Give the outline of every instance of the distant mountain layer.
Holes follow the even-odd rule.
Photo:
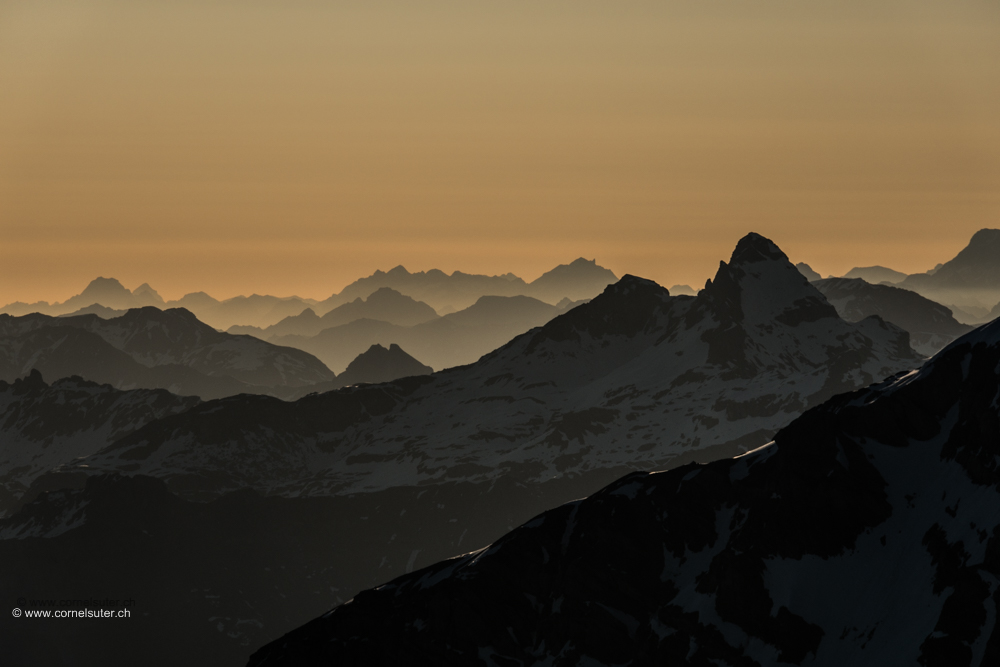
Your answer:
[[[837,310],[841,317],[849,321],[859,321],[874,314],[910,332],[911,346],[920,353],[929,357],[958,337],[970,331],[973,327],[958,322],[949,309],[914,292],[892,286],[871,284],[862,279],[832,278],[813,282]]]
[[[803,275],[807,280],[811,282],[816,281],[821,279],[821,275],[812,269],[808,264],[803,263],[799,263],[795,266]]]
[[[39,302],[30,304],[18,302],[0,308],[0,313],[18,316],[35,313],[57,316],[72,314],[96,314],[105,318],[123,313],[110,312],[153,306],[160,309],[183,308],[193,313],[201,320],[218,329],[225,329],[237,324],[259,326],[269,326],[288,316],[300,313],[315,302],[294,297],[284,298],[254,295],[249,297],[241,296],[223,301],[219,301],[202,292],[189,294],[176,301],[165,302],[148,284],[143,284],[131,292],[114,278],[96,278],[79,294],[62,303]]]
[[[334,379],[334,374],[314,357],[300,350],[279,347],[248,336],[235,336],[219,332],[197,320],[194,315],[183,309],[160,310],[148,307],[129,310],[125,315],[108,320],[92,315],[57,318],[36,314],[19,317],[0,315],[0,379],[11,381],[26,374],[34,368],[53,379],[77,375],[93,381],[111,384],[121,389],[140,388],[164,388],[176,393],[212,398],[246,392],[268,393],[271,388],[305,386]]]
[[[182,412],[200,403],[197,398],[175,396],[164,390],[119,391],[107,385],[100,385],[75,377],[58,380],[49,385],[36,370],[29,376],[9,384],[0,379],[0,518],[17,506],[31,485],[40,475],[61,464],[94,453],[155,419]]]
[[[869,267],[855,267],[842,277],[849,279],[861,279],[871,284],[880,284],[886,282],[895,284],[903,281],[907,278],[907,274],[881,266],[873,266]]]
[[[348,366],[344,373],[336,378],[345,386],[363,383],[378,383],[389,382],[400,378],[432,374],[433,369],[421,363],[405,352],[397,345],[391,344],[388,349],[379,345],[373,345],[364,353],[355,358]]]
[[[988,321],[990,309],[1000,300],[1000,230],[984,229],[975,233],[967,246],[956,257],[940,266],[936,271],[908,276],[899,286],[919,293],[940,303],[953,307],[957,318],[969,322]]]
[[[322,313],[358,298],[365,298],[380,288],[387,287],[426,303],[442,313],[466,308],[484,296],[529,296],[554,305],[565,297],[573,301],[592,298],[618,279],[613,272],[597,265],[596,261],[580,258],[567,265],[560,265],[529,283],[510,273],[500,276],[491,276],[467,274],[457,271],[449,275],[439,270],[411,273],[400,265],[387,272],[378,271],[349,285],[340,292],[317,304],[317,313]]]
[[[921,369],[833,399],[782,429],[770,444],[742,457],[655,474],[633,473],[589,497],[541,514],[486,548],[410,573],[358,596],[254,653],[250,666],[413,664],[470,665],[713,665],[733,667],[768,665],[982,665],[997,664],[1000,646],[1000,321],[956,341]]]
[[[398,344],[422,362],[439,369],[472,363],[526,331],[544,324],[563,312],[562,308],[525,296],[506,297],[484,296],[468,308],[410,326],[402,326],[381,320],[366,318],[327,328],[312,336],[290,335],[269,337],[269,341],[275,344],[298,348],[316,356],[335,371],[341,371],[355,357],[373,345],[387,346]],[[396,294],[393,298],[410,299],[386,288],[381,289],[387,294]],[[377,291],[368,300],[375,298]],[[354,312],[365,312],[358,308]]]
[[[411,326],[439,318],[437,312],[427,304],[413,299],[387,287],[383,287],[370,294],[366,299],[359,298],[337,307],[320,317],[313,309],[307,309],[298,315],[286,318],[271,326],[252,333],[265,340],[288,335],[312,337],[324,330],[362,319],[376,320],[399,326]],[[232,332],[238,332],[235,327]]]

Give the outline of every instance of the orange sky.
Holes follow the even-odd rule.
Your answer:
[[[582,255],[610,268],[672,283],[702,284],[747,230],[769,235],[796,261],[805,261],[825,275],[876,262],[909,272],[923,271],[955,255],[979,227],[1000,227],[1000,5],[990,0],[810,3],[767,0],[755,3],[643,1],[325,2],[0,1],[0,301],[64,300],[98,275],[115,277],[131,288],[148,281],[168,299],[201,289],[221,298],[249,292],[326,297],[357,277],[402,263],[409,269],[518,274],[527,279]]]

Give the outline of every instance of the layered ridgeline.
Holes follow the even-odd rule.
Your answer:
[[[38,478],[36,488],[74,487],[44,494],[0,524],[0,559],[7,573],[0,590],[7,598],[88,595],[119,586],[143,605],[125,634],[110,625],[20,625],[9,633],[38,662],[70,644],[80,664],[107,664],[110,648],[144,647],[149,664],[173,664],[193,654],[212,664],[241,664],[251,651],[368,588],[447,557],[483,546],[545,509],[587,495],[638,466],[660,468],[732,455],[760,445],[807,406],[919,363],[902,331],[872,318],[856,325],[845,322],[769,240],[750,234],[698,297],[673,297],[651,282],[628,276],[591,301],[518,338],[473,365],[425,376],[339,390],[288,403],[263,396],[238,396],[210,402],[150,424],[97,453]],[[127,564],[114,556],[123,546],[136,557]],[[18,581],[38,582],[32,591],[18,591]]]
[[[428,567],[361,594],[252,655],[253,667],[288,665],[661,665],[916,665],[958,667],[999,664],[1000,641],[1000,322],[994,322],[956,341],[923,368],[834,399],[800,417],[776,435],[774,442],[742,457],[655,474],[633,473],[583,500],[546,512],[484,549]]]
[[[387,272],[377,271],[372,275],[358,280],[316,306],[317,313],[322,314],[340,305],[359,298],[366,298],[378,289],[387,287],[430,305],[442,314],[467,308],[483,296],[529,296],[551,304],[557,304],[564,299],[577,301],[591,298],[600,293],[608,285],[617,281],[617,275],[593,261],[580,258],[567,265],[560,265],[529,283],[511,273],[499,276],[467,274],[457,271],[449,275],[439,270],[411,273],[400,265]]]
[[[558,315],[576,306],[579,302],[567,302],[555,306],[527,296],[483,296],[468,308],[410,326],[400,325],[389,320],[366,317],[324,329],[314,336],[288,335],[272,336],[267,340],[278,345],[296,347],[316,356],[332,369],[339,372],[357,355],[371,346],[398,344],[417,358],[435,368],[442,369],[472,363],[530,329],[543,325]],[[368,298],[371,302],[377,292]],[[393,292],[403,299],[409,298]]]
[[[510,273],[500,276],[467,274],[457,271],[449,275],[439,270],[411,273],[400,265],[387,272],[380,271],[352,283],[339,292],[322,301],[298,297],[279,297],[268,295],[239,296],[221,301],[203,292],[190,293],[177,300],[165,301],[148,283],[130,291],[114,278],[96,278],[81,293],[61,303],[38,302],[32,303],[15,302],[0,308],[0,313],[18,316],[33,313],[52,315],[81,314],[92,312],[106,316],[107,310],[95,311],[94,305],[103,309],[122,310],[151,306],[163,309],[184,308],[215,328],[225,330],[235,327],[268,328],[284,319],[301,315],[308,309],[317,318],[336,308],[367,299],[378,290],[388,288],[428,304],[443,314],[467,308],[483,296],[529,296],[554,306],[564,300],[577,301],[592,298],[617,279],[614,273],[590,260],[580,258],[567,265],[560,265],[529,283]],[[406,325],[417,322],[396,323]]]
[[[185,411],[200,402],[197,398],[176,396],[164,390],[138,390],[125,392],[74,377],[57,380],[49,386],[36,369],[27,377],[8,383],[0,380],[0,517],[7,515],[18,506],[36,478],[58,465],[95,452],[155,419]]]
[[[847,321],[859,321],[874,314],[904,329],[910,334],[911,346],[922,355],[930,356],[973,328],[969,325],[960,323],[953,316],[951,310],[912,291],[887,285],[872,284],[860,278],[831,278],[812,282]]]
[[[31,303],[15,302],[0,308],[0,313],[17,316],[34,313],[51,315],[82,314],[95,313],[104,317],[110,314],[106,310],[124,310],[147,307],[154,307],[162,309],[183,308],[195,314],[201,320],[223,330],[236,324],[268,326],[286,317],[300,313],[306,308],[316,304],[315,300],[292,297],[279,297],[263,295],[240,296],[220,301],[203,292],[191,293],[177,300],[165,301],[149,284],[144,284],[133,290],[128,290],[117,279],[100,277],[94,280],[79,294],[59,303],[39,302]]]
[[[153,474],[183,493],[212,496],[244,486],[279,495],[324,495],[360,492],[445,481],[489,483],[508,473],[525,483],[639,466],[662,467],[738,454],[767,442],[777,429],[811,405],[920,363],[903,331],[874,317],[848,324],[769,240],[751,233],[697,297],[673,297],[653,282],[627,276],[593,300],[518,338],[474,364],[425,377],[307,397],[292,404],[250,395],[204,405],[181,416],[158,421],[84,461],[86,471]]]
[[[333,380],[335,375],[316,358],[300,350],[278,346],[247,336],[236,336],[216,331],[184,309],[161,310],[151,307],[128,310],[124,315],[106,320],[94,315],[55,318],[39,314],[20,316],[0,315],[0,379],[10,382],[36,368],[47,378],[54,379],[77,375],[96,382],[110,384],[120,389],[145,388],[164,388],[176,394],[213,398],[241,393],[279,393],[283,389],[293,389]]]
[[[968,245],[951,260],[926,273],[910,275],[900,282],[899,286],[919,293],[940,303],[957,306],[956,315],[964,313],[966,318],[976,321],[986,320],[992,308],[1000,302],[1000,229],[982,229],[974,234]]]

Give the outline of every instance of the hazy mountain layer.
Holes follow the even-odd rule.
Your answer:
[[[131,310],[121,317],[105,320],[93,315],[57,318],[36,314],[19,317],[0,315],[0,378],[12,380],[37,367],[51,379],[77,374],[95,381],[111,383],[120,388],[157,387],[209,397],[252,391],[254,387],[297,387],[333,380],[334,374],[314,357],[300,350],[279,347],[248,336],[235,336],[219,332],[197,320],[194,315],[183,309],[159,310],[151,307]]]
[[[885,267],[876,265],[868,267],[857,267],[853,268],[842,277],[848,279],[861,279],[871,284],[877,285],[886,282],[895,284],[900,283],[908,277],[907,274]]]
[[[383,287],[370,294],[366,299],[358,298],[335,308],[321,317],[312,309],[308,309],[296,316],[285,318],[280,322],[264,329],[252,332],[241,327],[239,333],[251,333],[265,340],[269,340],[289,335],[311,337],[326,329],[344,325],[357,320],[364,319],[377,320],[400,326],[411,326],[439,318],[438,314],[429,305],[413,299],[387,287]]]
[[[911,345],[920,354],[931,356],[956,338],[970,331],[973,327],[958,322],[948,308],[908,290],[885,285],[871,284],[862,279],[830,278],[813,283],[825,296],[843,318],[849,321],[858,321],[873,315],[877,315],[909,332]]]
[[[544,324],[565,310],[530,297],[521,296],[507,297],[485,296],[468,308],[408,327],[368,318],[359,319],[343,325],[325,329],[314,336],[275,336],[268,339],[272,343],[301,349],[314,355],[339,373],[355,357],[375,344],[386,346],[398,344],[423,362],[440,369],[472,363],[530,329]]]
[[[921,369],[835,399],[809,412],[778,433],[774,442],[742,457],[658,473],[629,475],[588,498],[545,512],[487,548],[421,570],[364,593],[255,653],[249,665],[380,665],[583,664],[768,666],[773,665],[896,665],[960,666],[997,664],[1000,651],[1000,321],[958,340]]]
[[[449,275],[439,270],[411,273],[400,265],[387,272],[377,271],[371,276],[356,281],[317,305],[317,312],[321,313],[358,298],[365,298],[378,289],[388,287],[430,305],[440,312],[450,312],[466,308],[485,296],[530,296],[554,305],[566,297],[573,301],[592,298],[617,279],[614,273],[597,265],[596,261],[580,258],[567,265],[560,265],[529,283],[510,273],[500,276],[491,276],[468,274],[457,271]]]
[[[940,266],[936,271],[908,276],[900,285],[946,305],[954,304],[971,313],[978,309],[984,309],[983,317],[1000,299],[1000,230],[984,229],[975,233],[967,246],[956,257]]]

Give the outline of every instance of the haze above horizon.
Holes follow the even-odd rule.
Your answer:
[[[114,277],[130,288],[148,282],[167,299],[200,290],[219,298],[255,293],[325,298],[356,279],[401,264],[409,270],[518,275],[527,281],[582,255],[614,271],[672,284],[704,285],[741,236],[753,230],[774,240],[790,257],[827,275],[876,264],[915,274],[954,257],[977,229],[1000,227],[1000,8],[988,2],[892,1],[873,6],[853,0],[826,7],[771,0],[750,7],[669,2],[484,3],[376,1],[362,5],[92,1],[0,3],[0,225],[0,301],[63,301],[98,276]]]

